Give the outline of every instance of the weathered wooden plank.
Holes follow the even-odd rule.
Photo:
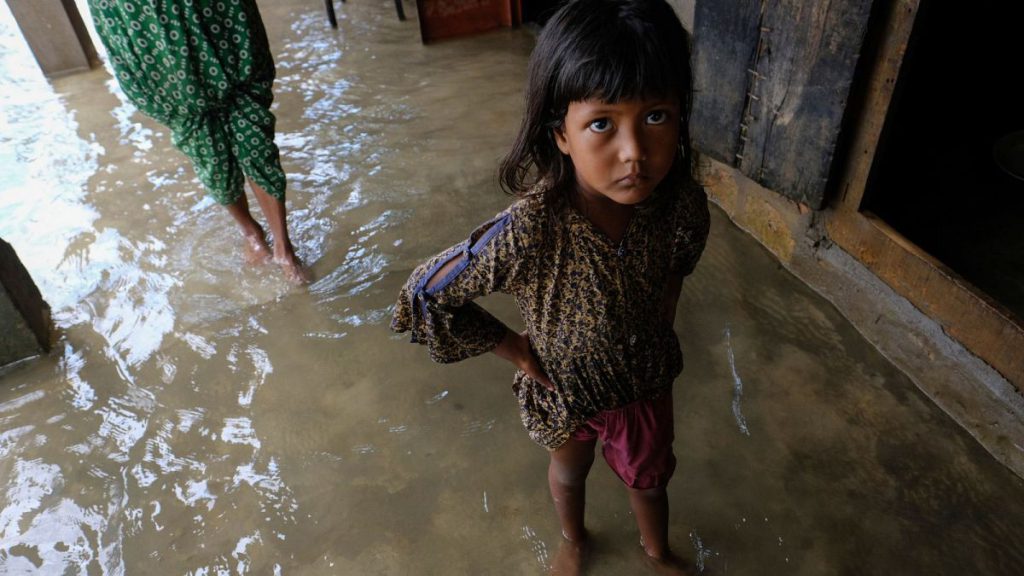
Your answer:
[[[751,77],[747,67],[757,46],[761,0],[719,1],[697,1],[695,9],[693,37],[694,92],[691,125],[693,143],[699,150],[731,166],[736,165],[734,156],[738,148],[739,124],[747,101],[746,94]]]
[[[856,122],[850,123],[849,152],[837,168],[838,194],[831,206],[837,211],[855,213],[860,210],[889,108],[893,98],[897,79],[900,73],[918,10],[918,0],[904,0],[898,3],[892,2],[881,5],[873,33],[876,38],[869,42],[875,46],[870,55],[871,60],[863,66],[867,72],[860,88],[860,111]]]
[[[1020,391],[1024,376],[1024,329],[1014,322],[1009,311],[974,288],[956,274],[908,241],[885,223],[869,214],[846,211],[830,211],[826,223],[829,237],[922,311],[941,325],[946,332],[999,372]]]
[[[872,0],[849,0],[825,2],[810,0],[734,0],[697,3],[695,18],[695,106],[693,123],[694,141],[702,152],[736,167],[762,185],[814,208],[821,208],[845,108],[866,28]]]

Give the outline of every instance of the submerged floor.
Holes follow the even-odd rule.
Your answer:
[[[557,550],[559,534],[545,485],[546,454],[524,435],[510,390],[511,369],[493,356],[441,367],[387,329],[393,299],[413,266],[507,205],[495,182],[495,167],[516,129],[523,74],[534,37],[519,29],[423,48],[415,21],[399,23],[390,0],[347,2],[339,31],[327,29],[321,3],[291,0],[261,4],[278,62],[277,108],[295,243],[319,280],[308,289],[292,289],[271,269],[243,269],[240,243],[227,213],[207,200],[165,131],[124,104],[104,70],[46,83],[26,60],[9,24],[0,19],[0,168],[0,235],[15,246],[53,308],[62,337],[55,352],[0,377],[0,573],[109,574],[162,572],[180,574],[539,574]],[[673,545],[718,574],[1021,574],[1024,569],[1024,482],[1000,465],[863,340],[835,309],[779,267],[773,258],[716,211],[710,246],[695,275],[686,283],[677,322],[688,364],[676,387],[678,473],[671,486]],[[642,574],[638,537],[624,494],[609,470],[597,465],[590,483],[588,521],[597,543],[592,574]],[[484,304],[515,323],[510,300],[495,296]]]

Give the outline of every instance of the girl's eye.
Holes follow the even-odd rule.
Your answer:
[[[664,123],[668,119],[668,115],[666,111],[657,110],[649,113],[646,119],[647,123],[652,125],[656,125]]]
[[[606,119],[603,118],[592,121],[589,125],[589,129],[597,133],[601,133],[605,132],[609,130],[611,126],[610,122]]]

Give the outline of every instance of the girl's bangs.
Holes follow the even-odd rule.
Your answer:
[[[653,43],[639,31],[632,31],[627,28],[626,33],[589,46],[576,46],[581,50],[566,55],[566,62],[556,83],[553,97],[559,107],[567,107],[570,102],[594,99],[612,103],[622,100],[656,98],[680,95],[682,85],[687,81],[683,79],[684,72],[679,63],[680,53],[672,57],[672,51],[682,50],[677,46],[665,46]]]

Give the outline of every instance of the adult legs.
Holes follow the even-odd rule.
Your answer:
[[[273,259],[282,269],[290,281],[299,284],[305,284],[311,280],[310,276],[296,256],[288,234],[286,220],[286,210],[284,202],[275,198],[266,192],[260,186],[250,179],[249,183],[266,218],[272,234],[274,243],[273,252]]]
[[[271,258],[271,253],[266,245],[264,232],[262,228],[253,218],[249,209],[247,198],[244,191],[234,203],[226,205],[228,211],[239,226],[245,240],[246,261],[252,264],[262,264]]]

